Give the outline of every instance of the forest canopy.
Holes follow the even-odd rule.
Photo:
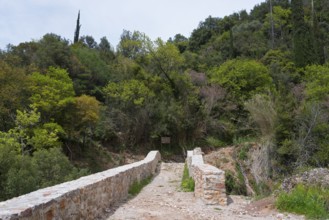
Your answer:
[[[181,154],[188,148],[209,146],[214,143],[219,146],[230,145],[238,138],[247,137],[270,142],[270,178],[277,178],[306,167],[329,167],[329,96],[329,56],[329,5],[327,0],[314,1],[314,6],[307,0],[272,0],[272,7],[267,1],[255,6],[250,13],[242,11],[221,18],[209,16],[196,27],[188,37],[178,34],[167,40],[161,39],[151,40],[144,32],[124,30],[116,50],[104,36],[98,43],[92,36],[78,35],[84,31],[78,20],[73,42],[50,32],[38,40],[8,46],[6,50],[0,52],[0,201],[5,199],[77,177],[87,173],[102,170],[94,162],[103,150],[118,152],[128,151],[143,152],[153,149]],[[161,137],[171,137],[170,145],[161,146]],[[81,162],[81,157],[90,159]]]

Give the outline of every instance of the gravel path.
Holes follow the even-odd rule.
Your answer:
[[[263,209],[255,209],[255,212],[251,207],[250,200],[246,199],[245,197],[233,196],[229,198],[230,203],[227,207],[212,205],[205,205],[201,200],[194,197],[193,192],[183,192],[180,190],[180,186],[184,165],[183,163],[162,163],[160,173],[154,178],[152,182],[143,189],[140,194],[124,203],[110,214],[107,220],[203,220],[212,219],[217,220],[254,219],[304,219],[299,216],[281,214],[270,208],[266,207]]]

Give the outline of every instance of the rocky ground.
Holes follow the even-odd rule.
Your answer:
[[[144,188],[140,194],[133,198],[130,198],[121,204],[108,210],[109,213],[108,220],[183,220],[201,220],[214,219],[218,220],[223,219],[227,220],[242,219],[304,219],[303,217],[290,214],[282,214],[275,210],[273,205],[274,199],[269,198],[253,202],[248,197],[234,196],[229,197],[229,206],[205,205],[201,200],[194,197],[193,192],[181,192],[180,186],[184,165],[183,163],[162,163],[159,174],[155,177],[151,183]]]

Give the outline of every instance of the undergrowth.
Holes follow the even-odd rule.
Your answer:
[[[192,177],[189,176],[189,173],[186,162],[185,164],[183,174],[181,186],[182,190],[186,192],[192,192],[194,191],[195,183]]]
[[[302,185],[298,185],[289,193],[282,192],[279,196],[277,200],[276,205],[279,210],[284,211],[305,215],[309,219],[329,219],[329,189],[324,189],[317,187],[307,187]]]
[[[226,143],[214,137],[210,136],[206,138],[206,143],[211,146],[216,148],[220,148],[226,146]]]
[[[151,176],[148,177],[140,181],[135,181],[131,186],[128,191],[129,194],[133,196],[137,195],[143,188],[145,186],[151,182],[152,178]]]

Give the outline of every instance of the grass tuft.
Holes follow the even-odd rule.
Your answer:
[[[329,189],[323,189],[319,187],[307,187],[302,185],[298,185],[289,193],[282,192],[279,196],[277,200],[276,205],[279,210],[284,211],[305,215],[309,219],[325,219],[329,218]]]
[[[133,196],[136,196],[143,188],[145,186],[151,182],[152,178],[151,176],[148,177],[140,181],[135,181],[131,186],[128,191],[129,194]]]
[[[182,190],[186,192],[192,192],[194,191],[195,183],[192,177],[189,176],[189,172],[187,166],[187,164],[185,163],[183,175],[181,185]]]

